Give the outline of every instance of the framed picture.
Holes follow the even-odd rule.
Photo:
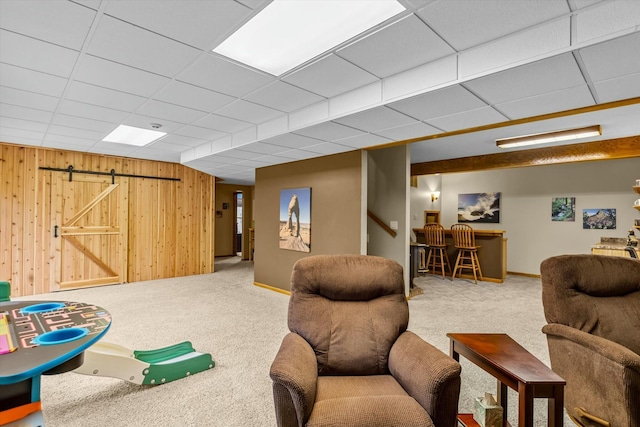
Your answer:
[[[583,209],[583,229],[616,229],[616,209]]]
[[[551,217],[552,221],[568,221],[575,222],[575,197],[559,197],[557,198],[552,198],[551,209]]]
[[[286,189],[281,190],[280,201],[279,238],[279,248],[282,249],[306,252],[310,252],[311,220],[311,187],[304,188]]]
[[[500,223],[500,192],[494,192],[492,193],[484,193],[458,194],[458,222],[463,223]]]

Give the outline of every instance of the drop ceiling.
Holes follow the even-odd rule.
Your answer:
[[[640,135],[640,3],[636,0],[399,0],[406,10],[376,27],[277,77],[211,52],[219,44],[270,2],[261,0],[180,1],[168,0],[0,0],[0,142],[181,163],[236,184],[253,184],[257,168],[365,148],[373,148],[408,139],[439,136],[410,144],[412,163],[497,153],[494,139],[597,124],[602,125],[603,135],[592,140]],[[167,136],[143,148],[101,141],[120,124],[151,129],[151,123],[159,123]],[[525,120],[531,117],[594,107],[580,114],[561,115],[547,120]],[[517,125],[457,134],[461,130],[492,125],[517,120]]]

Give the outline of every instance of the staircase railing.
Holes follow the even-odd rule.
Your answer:
[[[397,236],[397,232],[390,228],[387,224],[374,214],[370,211],[368,209],[367,214],[369,218],[370,218],[386,231],[389,234],[393,237]]]

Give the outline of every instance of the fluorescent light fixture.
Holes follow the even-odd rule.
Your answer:
[[[166,135],[166,133],[157,131],[128,126],[124,125],[120,125],[113,131],[103,139],[103,141],[138,146],[144,146]]]
[[[275,0],[212,51],[277,76],[299,65],[402,12],[406,9],[395,0],[351,0],[347,1],[329,0]]]
[[[589,137],[594,136],[598,136],[602,134],[601,127],[600,125],[589,126],[589,127],[565,130],[515,137],[507,138],[496,140],[496,145],[501,148],[508,148],[562,141]]]

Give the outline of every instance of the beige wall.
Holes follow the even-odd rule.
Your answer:
[[[361,229],[362,157],[359,150],[320,158],[256,169],[255,200],[255,258],[254,279],[257,283],[289,291],[291,270],[296,261],[307,256],[320,254],[361,253]],[[311,187],[311,253],[279,249],[279,206],[281,189]]]
[[[238,192],[243,192],[243,219],[242,242],[242,259],[249,259],[249,229],[252,225],[253,215],[252,216],[253,198],[253,186],[247,186],[217,183],[215,192],[216,202],[216,212],[221,212],[222,216],[216,216],[215,227],[215,256],[231,256],[236,254],[233,251],[233,239],[235,238],[234,219],[234,194]],[[228,209],[223,209],[223,203],[228,203]]]

